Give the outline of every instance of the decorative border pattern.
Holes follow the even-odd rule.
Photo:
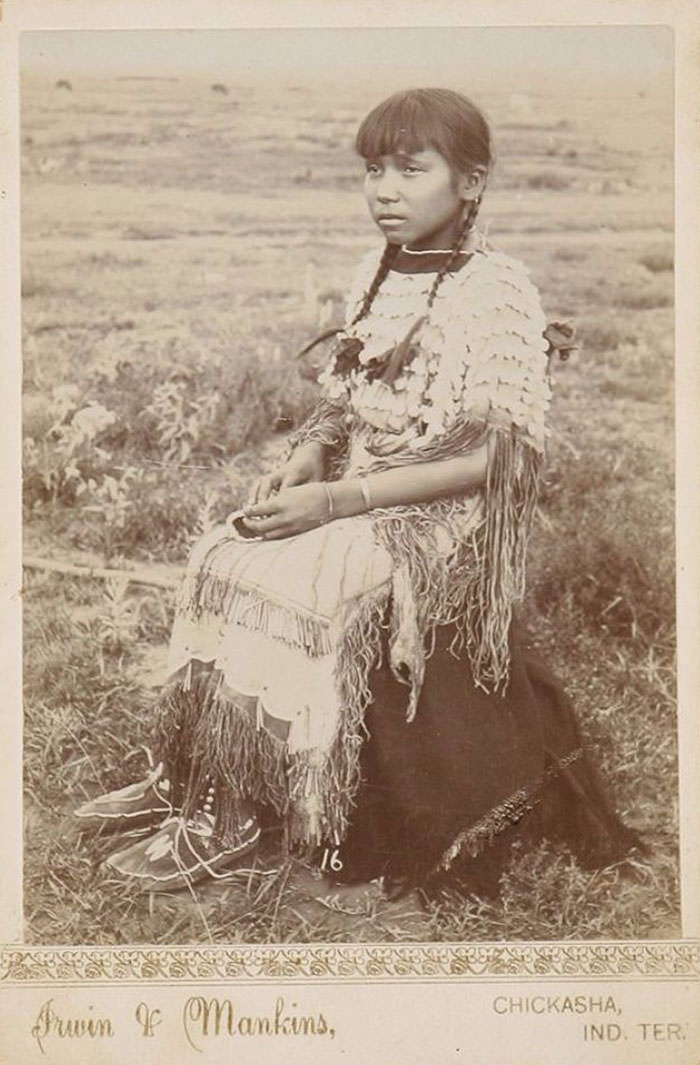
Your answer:
[[[86,981],[91,983],[147,981],[188,982],[239,980],[273,981],[296,980],[419,979],[552,978],[691,978],[700,976],[700,940],[638,943],[554,944],[415,945],[397,946],[372,945],[187,947],[61,948],[30,947],[4,948],[0,953],[0,982],[10,983]]]

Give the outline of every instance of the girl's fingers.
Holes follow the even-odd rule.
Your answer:
[[[284,511],[282,507],[277,506],[274,511],[269,501],[244,510],[244,522],[247,528],[257,535],[263,535],[289,525],[289,517]]]
[[[261,519],[272,515],[279,514],[283,509],[283,505],[280,504],[279,497],[272,496],[254,503],[244,508],[244,514],[247,519],[252,518]]]
[[[265,542],[287,538],[292,535],[297,531],[284,524],[277,529],[267,533],[264,536]]]
[[[252,503],[255,504],[266,501],[271,495],[275,486],[275,479],[274,475],[267,475],[259,479],[255,486],[252,496]]]
[[[245,526],[252,531],[255,535],[268,537],[272,534],[284,529],[289,529],[289,522],[285,519],[278,515],[271,515],[265,518],[251,519],[245,518]]]

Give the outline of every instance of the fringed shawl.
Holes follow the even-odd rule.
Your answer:
[[[408,689],[407,719],[415,716],[424,672],[439,626],[454,625],[454,652],[468,655],[476,683],[488,691],[505,692],[509,677],[509,632],[513,602],[523,594],[526,548],[544,442],[544,416],[549,398],[544,320],[536,293],[522,266],[503,255],[479,250],[462,268],[445,278],[425,318],[429,274],[405,275],[390,270],[365,318],[339,336],[322,379],[322,397],[308,421],[292,436],[292,446],[314,439],[330,451],[329,477],[345,477],[465,454],[489,441],[488,475],[484,487],[426,504],[394,507],[328,523],[300,536],[254,544],[233,542],[226,526],[212,531],[194,547],[170,644],[175,690],[162,727],[175,746],[195,753],[174,775],[188,777],[188,802],[195,805],[207,774],[231,799],[218,815],[222,829],[235,820],[235,792],[272,804],[286,819],[289,837],[309,843],[344,839],[360,777],[359,753],[364,740],[364,715],[371,696],[371,673],[380,661],[388,634],[390,667]],[[347,312],[351,323],[377,263],[366,260],[361,269]],[[191,661],[214,663],[213,679],[200,690],[188,689]],[[382,367],[408,335],[410,342],[393,362],[391,380],[382,380]]]
[[[323,397],[309,420],[295,433],[294,444],[314,438],[330,445],[345,476],[456,456],[489,442],[488,477],[483,488],[452,499],[372,511],[375,538],[393,557],[395,568],[392,621],[392,665],[398,677],[411,684],[408,718],[415,713],[424,667],[436,626],[453,622],[458,633],[455,650],[467,652],[476,683],[488,690],[504,691],[509,679],[508,637],[514,602],[524,594],[526,551],[544,446],[546,409],[550,400],[544,318],[537,293],[522,264],[502,254],[481,250],[441,285],[431,313],[412,339],[411,351],[399,379],[387,386],[375,369],[421,312],[430,277],[389,273],[367,317],[340,334],[322,377]],[[376,267],[376,257],[368,257],[360,268],[349,304],[348,322],[352,320]]]

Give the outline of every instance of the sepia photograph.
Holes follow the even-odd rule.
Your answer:
[[[678,932],[674,667],[672,53],[666,29],[463,30],[456,36],[439,30],[243,31],[222,34],[28,33],[22,37],[22,322],[24,354],[26,937],[35,942],[446,940],[675,936]]]
[[[112,979],[339,977],[566,976],[698,972],[676,944],[683,939],[683,782],[679,777],[677,556],[677,177],[675,33],[670,25],[326,25],[22,28],[17,53],[21,371],[22,681],[21,946],[3,959],[3,980]],[[336,1037],[327,1009],[304,1007],[291,991],[252,1014],[190,996],[182,1014],[188,1061],[215,1031],[261,1036]],[[630,1034],[610,986],[600,997],[568,999],[588,1042],[621,1040],[619,1062],[690,1061],[690,1018],[664,1017],[662,1058],[646,1021]],[[60,1063],[76,1030],[44,987],[27,1022],[32,1052]],[[91,1062],[114,1061],[102,1047],[116,1022],[87,1022]],[[544,1012],[510,991],[488,1007],[496,1015]],[[145,999],[135,1010],[141,1036],[156,1035]],[[441,1061],[466,1060],[447,1043]]]

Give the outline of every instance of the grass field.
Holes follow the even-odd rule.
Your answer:
[[[654,100],[541,97],[525,109],[522,101],[495,94],[481,100],[496,132],[498,162],[483,211],[494,244],[528,262],[550,318],[575,320],[582,348],[569,362],[557,366],[549,459],[531,552],[526,618],[538,642],[572,693],[597,762],[622,814],[643,832],[651,857],[628,868],[583,874],[567,853],[546,847],[513,858],[498,903],[447,896],[422,913],[385,903],[372,887],[351,897],[326,895],[308,868],[279,861],[278,837],[270,830],[259,865],[226,885],[183,896],[146,896],[107,878],[99,862],[114,845],[105,838],[81,838],[70,813],[83,799],[140,773],[172,612],[172,593],[165,589],[80,579],[27,568],[25,588],[25,938],[42,943],[274,942],[324,940],[459,940],[674,936],[678,934],[673,559],[673,276],[670,118]],[[360,169],[351,149],[354,126],[370,102],[361,90],[323,94],[301,87],[267,93],[244,86],[213,94],[207,81],[169,79],[74,80],[71,90],[27,76],[22,89],[23,191],[22,238],[26,553],[36,556],[175,574],[196,535],[231,510],[314,400],[310,369],[290,357],[325,317],[336,315],[356,258],[377,240],[357,191]]]

